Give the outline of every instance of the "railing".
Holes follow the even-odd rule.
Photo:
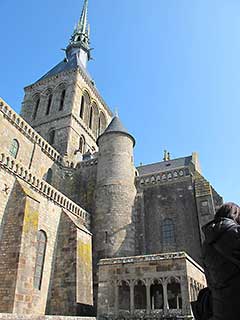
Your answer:
[[[5,103],[5,101],[0,98],[0,112],[2,112],[7,119],[20,131],[29,139],[33,142],[39,145],[44,153],[46,154],[52,159],[57,162],[62,163],[63,163],[63,159],[61,155],[44,139],[25,121],[15,112],[13,110],[10,106]]]
[[[83,222],[86,226],[90,226],[90,214],[86,211],[77,205],[72,201],[52,186],[45,181],[37,177],[31,173],[31,171],[23,167],[22,164],[17,162],[16,160],[9,156],[6,156],[3,152],[0,155],[0,166],[6,169],[12,173],[16,176],[28,183],[34,190],[40,193],[61,207],[64,208],[79,218],[83,220]]]

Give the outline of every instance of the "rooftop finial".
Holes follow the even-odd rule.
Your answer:
[[[169,161],[170,159],[170,152],[169,152],[166,150],[164,150],[164,154],[163,161]]]
[[[118,117],[119,117],[119,114],[117,106],[115,109],[115,116]]]

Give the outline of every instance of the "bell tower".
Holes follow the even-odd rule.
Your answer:
[[[45,139],[59,152],[64,156],[67,162],[75,164],[80,161],[85,153],[93,153],[99,150],[96,141],[99,135],[103,133],[112,118],[112,113],[100,95],[92,79],[87,70],[87,63],[91,59],[90,52],[90,26],[88,23],[88,0],[84,0],[82,12],[79,20],[75,28],[65,51],[66,55],[64,59],[34,83],[24,88],[25,92],[24,100],[22,104],[21,116]]]

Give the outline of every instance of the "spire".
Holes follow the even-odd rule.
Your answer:
[[[90,51],[90,26],[88,23],[88,0],[84,0],[84,3],[80,19],[79,20],[70,39],[69,45],[68,46],[66,50],[67,56],[69,60],[73,54],[81,53],[79,55],[81,61],[85,68],[87,64],[87,61],[91,60]]]
[[[88,0],[85,0],[84,3],[84,4],[82,12],[80,19],[78,23],[78,30],[82,32],[84,34],[88,33],[87,32],[87,22],[88,6]]]

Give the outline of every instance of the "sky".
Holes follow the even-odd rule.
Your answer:
[[[136,139],[135,156],[135,166],[162,161],[164,148],[168,150],[173,158],[187,156],[195,151],[199,153],[202,172],[205,177],[225,200],[240,203],[239,135],[240,95],[240,0],[89,0],[89,21],[91,25],[91,40],[93,60],[89,62],[88,69],[105,101],[113,111],[117,108],[122,121]],[[19,113],[24,94],[23,87],[34,82],[65,57],[61,49],[66,47],[75,25],[81,14],[83,0],[43,0],[39,1],[25,0],[18,1],[0,0],[1,19],[0,24],[0,96],[14,109]]]

